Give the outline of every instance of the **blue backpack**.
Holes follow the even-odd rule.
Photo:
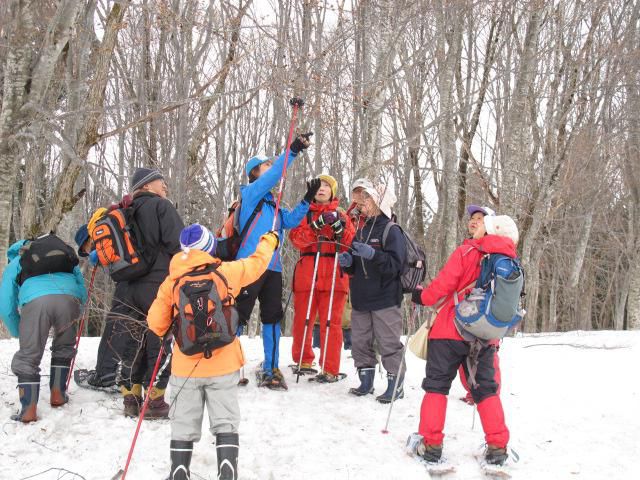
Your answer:
[[[519,259],[500,254],[486,254],[482,261],[481,273],[473,289],[465,297],[462,301],[458,302],[458,294],[455,295],[455,321],[458,331],[465,340],[472,341],[477,339],[484,340],[497,340],[502,338],[521,321],[526,312],[522,309],[520,300],[524,290],[525,275]]]

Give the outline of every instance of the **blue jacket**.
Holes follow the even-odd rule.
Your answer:
[[[271,191],[278,183],[281,177],[285,160],[285,152],[280,155],[269,169],[256,180],[248,185],[241,186],[241,205],[239,221],[240,228],[242,229],[261,199],[265,200],[261,209],[249,229],[241,245],[236,258],[240,259],[249,257],[256,249],[261,236],[271,230],[275,213],[275,201]],[[283,238],[283,230],[297,227],[305,216],[309,208],[309,204],[305,201],[301,201],[293,210],[279,209],[279,218],[276,225],[282,244]],[[268,268],[270,270],[278,272],[282,270],[280,258],[280,248],[274,254]],[[295,161],[297,154],[290,152],[287,168]]]
[[[60,294],[71,295],[79,299],[83,305],[86,301],[87,294],[84,284],[84,279],[79,268],[76,266],[73,273],[55,273],[28,278],[21,286],[16,282],[21,271],[19,251],[26,240],[22,240],[15,243],[9,248],[7,255],[9,262],[4,270],[0,287],[0,317],[13,337],[19,337],[18,327],[20,319],[18,308],[37,298],[45,295]]]

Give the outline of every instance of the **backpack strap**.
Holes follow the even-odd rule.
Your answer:
[[[265,202],[263,197],[258,203],[240,233],[239,239],[241,244],[245,236],[246,236],[249,229],[259,213],[260,213]],[[241,202],[236,210],[235,214],[237,217],[239,222],[239,216],[242,205]]]
[[[383,250],[385,248],[386,240],[392,227],[397,226],[402,230],[400,226],[394,222],[393,221],[389,221],[385,226],[382,237],[382,242],[381,242]]]

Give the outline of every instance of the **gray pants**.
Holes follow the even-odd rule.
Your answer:
[[[19,334],[19,349],[13,358],[11,366],[12,372],[19,377],[30,377],[39,376],[40,370],[40,364],[45,348],[50,329],[53,327],[54,333],[51,350],[53,360],[70,360],[74,356],[77,325],[81,308],[79,299],[73,296],[60,294],[58,295],[44,295],[33,300],[23,306],[20,313]]]
[[[205,404],[208,411],[210,430],[213,435],[220,433],[237,433],[240,420],[240,413],[237,390],[239,378],[239,371],[226,375],[213,377],[193,378],[180,377],[172,375],[169,380],[171,408],[169,414],[171,421],[171,440],[199,442],[201,436],[202,424]]]
[[[402,312],[400,307],[392,307],[375,311],[360,311],[353,309],[351,317],[352,341],[352,354],[356,368],[374,367],[377,362],[373,346],[374,338],[377,344],[383,365],[387,373],[397,375],[401,364],[404,360],[402,355],[403,345],[400,340],[402,333]],[[406,371],[403,365],[403,372]]]

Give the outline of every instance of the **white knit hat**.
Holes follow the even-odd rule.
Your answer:
[[[205,227],[197,223],[188,226],[183,229],[180,236],[180,241],[182,249],[187,252],[192,249],[202,250],[214,256],[217,242],[215,236]]]
[[[487,234],[502,236],[509,238],[516,244],[519,242],[519,233],[518,228],[514,220],[510,216],[504,215],[494,216],[488,215],[484,217],[484,223]]]

